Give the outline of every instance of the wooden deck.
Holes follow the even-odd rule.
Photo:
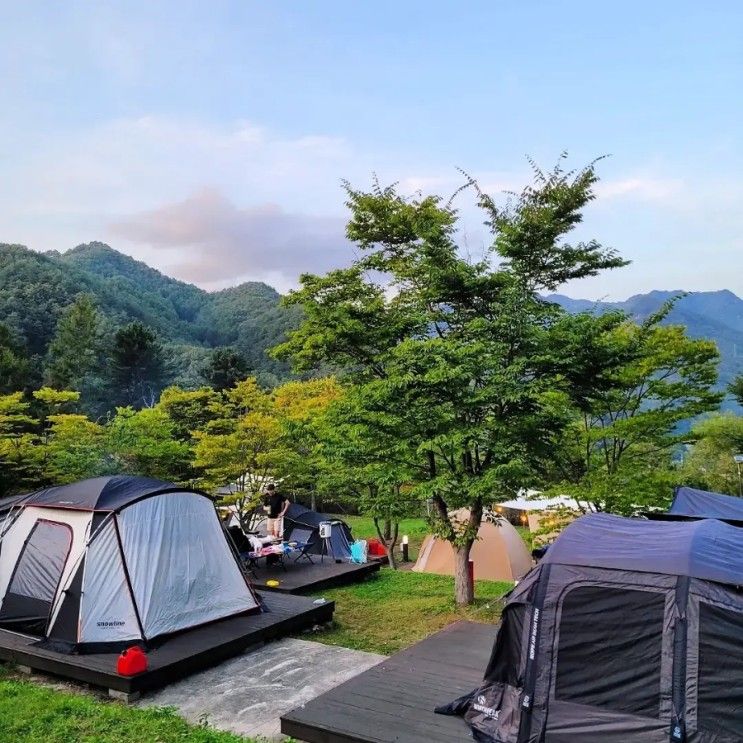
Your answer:
[[[452,701],[477,687],[481,681],[491,653],[496,631],[496,626],[467,622],[457,622],[441,631],[283,716],[281,726],[282,733],[309,743],[387,743],[403,741],[407,743],[453,743],[471,741],[470,730],[461,718],[434,714],[435,706]]]
[[[231,618],[216,622],[179,634],[148,653],[149,669],[143,674],[132,677],[119,676],[116,671],[118,653],[107,653],[84,655],[65,654],[33,646],[38,639],[0,629],[0,660],[12,662],[28,668],[72,679],[108,689],[110,694],[130,700],[147,690],[160,687],[196,671],[218,663],[251,647],[331,620],[334,608],[333,601],[318,605],[310,598],[275,594],[261,595],[267,610],[261,613]]]
[[[261,560],[251,579],[256,588],[261,591],[271,591],[292,594],[308,593],[358,582],[379,571],[381,563],[377,561],[369,562],[364,564],[338,563],[326,557],[321,564],[319,556],[313,555],[314,564],[304,560],[295,563],[292,559],[286,558],[286,571],[279,566],[266,566],[265,561]],[[273,587],[265,585],[267,580],[278,580],[280,585]]]

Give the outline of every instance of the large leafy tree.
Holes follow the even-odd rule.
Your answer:
[[[254,378],[247,378],[223,393],[221,401],[213,407],[215,417],[201,429],[193,432],[195,442],[193,464],[200,473],[200,483],[211,491],[228,486],[232,490],[222,500],[233,507],[244,529],[248,528],[251,516],[260,503],[263,488],[274,479],[283,454],[281,425],[275,416],[270,394],[261,389]]]
[[[743,374],[740,374],[733,379],[728,388],[731,395],[735,398],[739,405],[743,406]]]
[[[599,317],[588,314],[561,317],[550,342],[559,344],[569,364],[563,364],[560,370],[573,391],[564,398],[568,423],[556,445],[561,455],[552,458],[557,491],[571,495],[595,509],[630,515],[640,510],[667,505],[679,474],[672,461],[680,446],[689,439],[686,421],[719,406],[722,395],[712,389],[717,377],[718,352],[714,342],[689,338],[683,327],[661,324],[673,306],[672,301],[640,325],[631,322],[623,313],[612,313]]]
[[[535,169],[535,184],[524,189],[508,208],[500,208],[492,198],[478,194],[494,237],[490,258],[473,263],[460,255],[456,241],[457,215],[453,207],[434,196],[406,199],[392,187],[360,191],[347,187],[351,217],[346,231],[362,253],[350,267],[321,277],[304,275],[300,289],[290,295],[288,302],[304,308],[304,322],[276,352],[281,357],[290,357],[300,369],[327,362],[342,367],[347,383],[357,384],[365,425],[395,432],[375,454],[380,463],[397,461],[400,440],[413,457],[404,463],[412,472],[411,495],[432,501],[435,529],[455,550],[455,596],[458,603],[470,603],[474,592],[466,567],[486,503],[505,497],[531,476],[536,463],[543,459],[563,421],[549,405],[549,392],[561,384],[552,359],[545,357],[546,340],[558,311],[537,293],[624,263],[616,254],[593,241],[570,244],[563,238],[580,222],[582,209],[593,197],[594,167],[567,174],[559,167],[547,174]],[[465,525],[450,516],[452,509],[467,507],[471,515]]]
[[[37,446],[38,436],[36,432],[38,421],[32,414],[30,402],[25,399],[22,391],[0,396],[0,496],[10,495],[25,489],[30,489],[37,479],[39,470],[39,451]]]
[[[743,417],[729,412],[724,414],[711,416],[696,423],[690,432],[694,443],[689,449],[681,469],[681,475],[685,484],[713,491],[743,496],[743,483],[741,479],[741,471],[734,457],[743,453]]]

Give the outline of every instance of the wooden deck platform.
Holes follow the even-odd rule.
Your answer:
[[[378,665],[283,716],[281,720],[281,732],[308,743],[390,743],[394,741],[409,743],[463,743],[472,740],[469,729],[461,718],[438,715],[433,711],[436,706],[449,702],[477,687],[481,681],[491,653],[496,631],[496,626],[467,622],[457,622],[417,644],[395,655]]]
[[[0,660],[12,662],[26,668],[72,679],[108,689],[110,694],[130,701],[146,690],[161,687],[196,671],[218,663],[251,647],[331,620],[334,609],[333,601],[318,605],[309,598],[272,593],[261,595],[267,611],[257,614],[230,618],[188,631],[174,637],[148,653],[149,669],[143,674],[132,677],[119,676],[116,671],[118,653],[107,653],[84,655],[64,654],[33,646],[39,639],[0,629]]]
[[[266,566],[263,559],[255,570],[255,575],[250,576],[255,587],[261,591],[272,591],[293,594],[310,593],[357,582],[380,570],[381,562],[375,561],[363,564],[337,563],[331,558],[326,557],[321,564],[319,556],[313,556],[314,564],[304,560],[295,563],[291,558],[286,558],[286,572],[279,566]],[[279,585],[275,587],[267,586],[266,580],[279,580]]]

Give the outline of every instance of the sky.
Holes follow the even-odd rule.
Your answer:
[[[98,239],[173,276],[212,289],[260,279],[284,291],[296,286],[300,274],[346,265],[355,253],[345,238],[344,178],[358,187],[396,182],[405,194],[436,193],[448,198],[464,181],[460,167],[498,199],[530,182],[529,157],[548,170],[568,150],[569,164],[579,168],[599,156],[597,199],[588,207],[575,239],[595,238],[632,261],[629,267],[567,285],[562,293],[590,299],[621,299],[653,289],[730,290],[743,297],[743,5],[738,0],[599,3],[559,0],[441,2],[412,0],[361,2],[266,0],[45,2],[0,0],[0,240],[46,252]],[[461,214],[460,245],[471,254],[480,254],[490,243],[480,215],[466,192],[456,202]]]

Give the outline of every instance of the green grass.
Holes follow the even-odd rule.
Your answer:
[[[336,606],[332,628],[313,634],[312,639],[325,643],[385,654],[391,654],[420,640],[459,619],[487,622],[497,622],[502,606],[501,597],[512,588],[512,583],[477,581],[475,604],[464,609],[456,608],[453,597],[453,577],[384,569],[363,583],[325,591],[317,595],[336,602]]]
[[[249,739],[203,727],[191,726],[169,709],[138,709],[114,702],[100,701],[82,694],[56,690],[16,678],[0,664],[0,741],[24,743],[119,743],[123,741],[138,743],[246,743]]]

